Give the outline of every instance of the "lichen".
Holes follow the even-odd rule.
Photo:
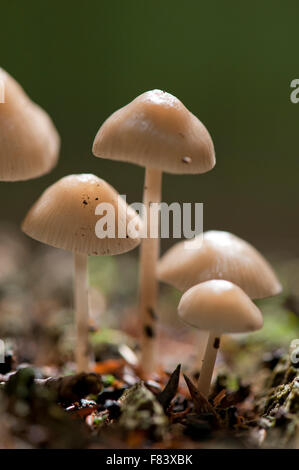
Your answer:
[[[121,409],[121,416],[119,422],[119,426],[126,431],[135,431],[135,430],[148,432],[151,437],[158,440],[163,438],[167,430],[168,420],[161,405],[151,391],[147,389],[142,381],[141,381],[126,391],[120,399]]]
[[[274,369],[267,384],[271,386],[266,395],[260,402],[262,416],[259,421],[259,427],[267,431],[262,445],[265,447],[270,446],[274,446],[285,447],[290,445],[292,441],[298,438],[299,432],[299,370],[295,365],[291,363],[288,356],[283,356]]]

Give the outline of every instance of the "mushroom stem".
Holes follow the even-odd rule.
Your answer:
[[[141,348],[141,359],[140,364],[144,375],[149,375],[155,370],[156,364],[156,313],[158,284],[156,274],[156,269],[160,248],[159,219],[159,211],[156,212],[156,217],[150,218],[150,208],[152,203],[161,203],[162,171],[150,168],[146,168],[144,190],[144,197],[143,201],[145,208],[145,212],[144,217],[146,222],[147,232],[146,236],[142,241],[140,253],[139,304],[141,336],[140,342]]]
[[[197,340],[199,344],[199,348],[198,353],[196,359],[195,367],[197,371],[201,371],[203,361],[208,342],[209,336],[209,332],[203,330],[199,332],[199,333]]]
[[[217,354],[220,344],[220,339],[219,335],[215,334],[215,332],[210,332],[207,346],[200,374],[198,385],[198,389],[201,394],[208,398],[214,368]]]
[[[88,328],[88,256],[84,254],[74,253],[74,267],[75,271],[74,276],[74,297],[75,311],[76,333],[76,349],[75,353],[77,370],[79,372],[88,372],[89,366]]]

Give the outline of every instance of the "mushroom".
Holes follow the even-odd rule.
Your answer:
[[[0,181],[19,181],[39,177],[49,172],[56,165],[60,147],[60,138],[48,114],[30,99],[18,83],[6,72],[0,68],[0,82],[4,92],[4,102],[0,104]]]
[[[140,239],[135,236],[130,236],[130,225],[136,226],[137,232],[141,229],[141,221],[133,209],[127,206],[125,202],[107,182],[91,174],[83,174],[66,176],[48,188],[41,196],[29,211],[22,225],[22,230],[31,238],[52,246],[73,252],[75,273],[74,286],[74,299],[76,315],[76,327],[77,333],[76,356],[77,368],[79,372],[88,370],[88,293],[87,264],[89,255],[95,256],[114,255],[127,252],[133,249],[140,243]],[[97,207],[100,203],[110,204],[114,209],[115,221],[115,231],[114,238],[108,237],[99,238],[96,233],[96,226],[99,220]],[[120,227],[125,227],[126,231],[123,238],[118,236]]]
[[[158,215],[152,219],[150,228],[150,209],[151,203],[161,203],[162,172],[181,174],[191,174],[204,173],[212,169],[215,164],[215,156],[213,142],[206,128],[175,96],[160,90],[153,90],[142,94],[126,106],[117,111],[108,118],[99,130],[93,145],[94,156],[133,163],[145,167],[144,201],[147,233],[141,245],[140,262],[140,311],[141,333],[141,363],[143,370],[146,375],[150,374],[155,368],[155,326],[157,294],[156,267],[159,256],[159,236],[150,237],[150,233],[158,233]]]
[[[183,292],[199,283],[213,279],[225,279],[239,286],[250,298],[255,299],[265,298],[279,294],[282,289],[281,285],[269,263],[251,244],[228,232],[214,230],[205,232],[188,242],[183,241],[176,244],[167,251],[159,261],[157,271],[159,280],[171,285]],[[200,366],[208,338],[207,332],[201,332],[199,338],[200,348],[197,361]],[[184,244],[188,243],[188,247]]]
[[[198,384],[198,389],[201,394],[208,398],[211,381],[217,354],[220,344],[220,338],[222,333],[241,333],[254,331],[263,327],[263,318],[261,312],[241,288],[228,281],[227,280],[210,280],[194,286],[182,295],[178,308],[178,314],[183,321],[192,326],[199,329],[209,331],[209,337]]]
[[[198,283],[213,279],[223,279],[231,281],[243,289],[251,299],[258,299],[276,295],[280,293],[282,288],[272,268],[265,258],[251,244],[231,233],[223,231],[211,230],[199,235],[190,241],[183,241],[176,244],[167,251],[160,260],[157,268],[158,276],[160,280],[173,286],[182,291],[186,290]]]

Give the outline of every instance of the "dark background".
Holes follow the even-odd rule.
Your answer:
[[[106,179],[122,193],[127,193],[129,202],[140,201],[142,191],[143,169],[133,165],[97,159],[92,156],[91,148],[94,137],[103,120],[114,111],[148,89],[161,88],[179,97],[189,109],[205,123],[215,142],[217,164],[214,170],[204,175],[193,176],[164,175],[164,201],[196,201],[205,203],[204,228],[228,229],[252,242],[265,251],[299,253],[298,188],[298,128],[299,106],[290,102],[290,81],[299,76],[298,27],[299,4],[295,1],[267,1],[261,2],[174,0],[87,0],[83,2],[22,0],[6,2],[0,0],[0,65],[12,74],[24,87],[30,96],[50,113],[62,137],[62,149],[58,167],[48,176],[22,183],[0,183],[1,218],[20,223],[25,213],[44,188],[62,176],[71,173],[92,172]]]

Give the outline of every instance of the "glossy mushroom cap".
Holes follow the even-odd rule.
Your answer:
[[[140,229],[141,221],[134,210],[128,206],[125,202],[109,184],[96,176],[88,174],[66,176],[47,189],[33,206],[27,215],[21,229],[32,238],[52,246],[74,252],[90,255],[113,255],[123,253],[134,249],[140,242],[140,238],[131,238],[125,234],[125,238],[118,238],[118,219],[125,229],[130,221]],[[115,209],[115,238],[98,238],[95,231],[96,225],[100,217],[94,213],[99,203],[110,203]]]
[[[263,325],[263,320],[261,312],[245,293],[237,286],[228,281],[222,280],[211,280],[197,285],[188,290],[182,297],[178,307],[178,311],[179,315],[183,321],[199,329],[213,331],[219,333],[237,333],[248,332],[260,329]]]
[[[172,285],[183,292],[196,284],[212,279],[224,279],[232,282],[242,288],[250,298],[257,299],[276,295],[281,292],[281,285],[271,267],[264,257],[251,245],[245,241],[230,233],[222,231],[209,231],[187,243],[190,249],[186,249],[185,242],[180,242],[168,250],[160,260],[158,266],[158,278],[162,281]],[[202,244],[200,241],[202,236]]]
[[[159,90],[153,90],[142,94],[126,106],[117,111],[108,118],[99,130],[94,142],[93,149],[94,155],[98,157],[135,163],[144,167],[152,167],[170,173],[203,173],[212,169],[215,164],[215,156],[213,142],[205,126],[184,106],[182,102],[169,93]]]
[[[10,75],[0,68],[0,86],[4,89],[5,102],[0,104],[0,181],[17,181],[26,180],[44,175],[50,171],[57,163],[60,145],[60,138],[50,118],[46,112],[30,100],[21,87]]]

